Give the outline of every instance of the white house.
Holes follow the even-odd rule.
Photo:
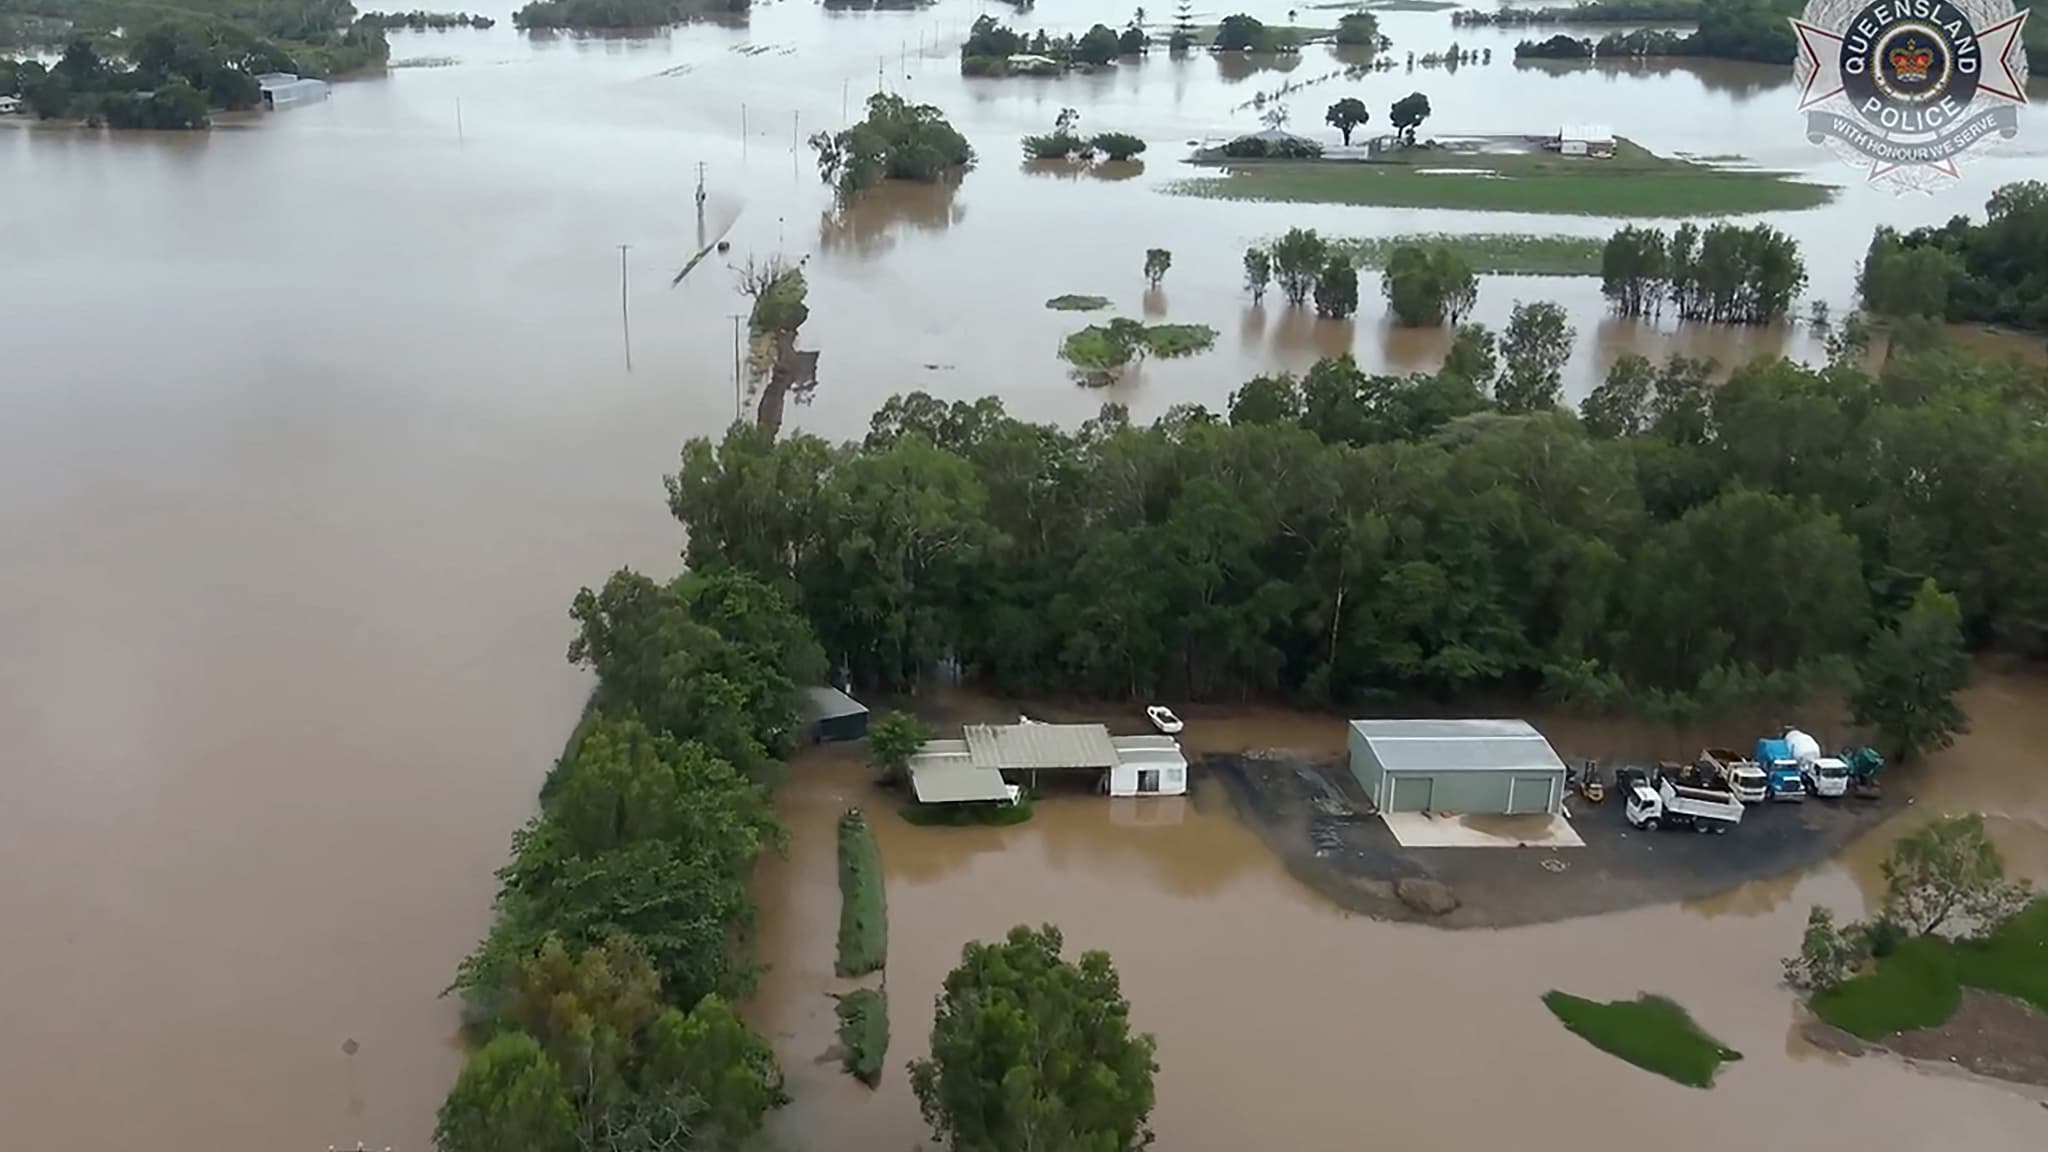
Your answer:
[[[1047,724],[1033,722],[1014,725],[967,725],[960,740],[929,740],[912,756],[909,767],[913,786],[923,803],[996,798],[1007,776],[1034,785],[1040,773],[1095,773],[1098,791],[1117,797],[1185,795],[1188,785],[1188,764],[1175,738],[1163,735],[1112,737],[1101,724]]]
[[[325,81],[284,73],[265,73],[257,77],[263,107],[268,110],[275,110],[326,99],[329,93],[329,86]]]
[[[1559,152],[1564,155],[1593,156],[1612,156],[1615,152],[1615,138],[1605,125],[1564,125],[1559,130],[1556,145]]]

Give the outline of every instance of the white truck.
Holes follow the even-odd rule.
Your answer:
[[[1741,822],[1744,807],[1732,791],[1675,785],[1669,778],[1659,778],[1654,787],[1639,781],[1631,787],[1625,810],[1626,819],[1635,827],[1647,830],[1688,827],[1703,832],[1723,833]]]
[[[1762,802],[1769,796],[1768,775],[1756,761],[1727,748],[1709,747],[1702,750],[1698,763],[1718,772],[1739,800],[1746,804]]]
[[[1802,774],[1806,788],[1811,794],[1823,798],[1838,798],[1847,794],[1851,774],[1846,763],[1841,758],[1824,756],[1802,764]]]

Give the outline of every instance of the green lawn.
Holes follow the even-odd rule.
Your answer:
[[[1570,1030],[1598,1048],[1639,1067],[1688,1086],[1710,1088],[1721,1063],[1742,1059],[1740,1053],[1723,1045],[1700,1028],[1682,1006],[1667,998],[1644,993],[1632,1001],[1596,1002],[1553,990],[1543,997],[1544,1003]]]
[[[1894,1033],[1941,1025],[1957,1010],[1963,986],[2009,995],[2048,1013],[2048,897],[2042,897],[1984,941],[1950,941],[1935,937],[1916,937],[1904,941],[1868,971],[1811,998],[1810,1007],[1823,1021],[1866,1040],[1879,1041]]]
[[[1107,297],[1077,294],[1064,294],[1047,300],[1045,305],[1048,309],[1062,311],[1098,311],[1108,308],[1111,302]]]
[[[1443,234],[1439,233],[1331,240],[1332,247],[1350,254],[1360,267],[1383,268],[1394,249],[1407,245],[1447,247],[1462,257],[1475,273],[1551,276],[1599,276],[1605,243],[1601,238],[1557,235],[1503,234]]]
[[[1835,188],[1797,182],[1780,173],[1724,170],[1656,155],[1622,139],[1613,158],[1566,157],[1547,152],[1497,154],[1422,148],[1400,150],[1370,161],[1243,161],[1225,165],[1225,175],[1187,179],[1167,185],[1169,192],[1215,199],[1649,218],[1714,216],[1812,208],[1830,201]]]
[[[838,1017],[838,1036],[842,1050],[842,1064],[847,1071],[871,1087],[877,1084],[883,1069],[890,1038],[887,997],[885,991],[862,988],[839,998],[835,1011]]]
[[[862,814],[856,809],[845,813],[838,825],[838,866],[842,902],[836,970],[840,976],[856,976],[880,970],[885,963],[887,946],[887,921],[882,870],[878,846]]]

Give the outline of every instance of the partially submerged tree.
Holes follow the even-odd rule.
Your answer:
[[[868,98],[866,118],[839,133],[816,133],[809,140],[817,156],[821,179],[849,198],[890,179],[929,183],[966,170],[975,161],[972,148],[935,105],[911,104],[899,95],[879,91]]]
[[[1917,934],[1975,935],[1990,932],[2024,907],[2030,894],[2026,885],[2007,879],[2002,856],[1987,834],[1982,815],[1941,818],[1896,841],[1881,868],[1887,884],[1884,917]]]
[[[1334,253],[1328,259],[1318,276],[1314,290],[1315,307],[1318,315],[1328,318],[1341,318],[1351,316],[1358,307],[1358,279],[1355,266],[1348,256]]]
[[[1171,251],[1163,248],[1152,248],[1147,250],[1144,262],[1144,274],[1151,288],[1155,289],[1159,288],[1172,263]]]
[[[1312,229],[1292,228],[1271,246],[1271,270],[1290,305],[1300,306],[1309,299],[1317,278],[1329,261],[1329,245]]]
[[[1420,246],[1407,243],[1392,250],[1382,271],[1382,291],[1398,324],[1422,327],[1460,324],[1476,302],[1476,277],[1462,257],[1445,245]]]
[[[1129,1007],[1107,953],[1086,952],[1077,964],[1062,958],[1063,937],[1051,924],[1038,930],[1014,927],[1004,942],[967,944],[960,965],[947,977],[936,1007],[928,1057],[910,1064],[911,1083],[934,1139],[954,1149],[1011,1152],[1060,1149],[1135,1152],[1152,1142],[1148,1121],[1154,1103],[1155,1043],[1151,1035],[1130,1032]]]
[[[1875,733],[1885,754],[1902,763],[1952,744],[1955,734],[1968,731],[1968,719],[1955,697],[1968,682],[1970,667],[1961,629],[1961,611],[1957,600],[1929,579],[1922,582],[1897,620],[1874,637],[1860,668],[1860,686],[1850,700],[1853,722]]]
[[[879,782],[886,785],[900,784],[906,781],[909,761],[921,746],[930,739],[930,731],[915,714],[891,710],[874,718],[869,727],[868,740],[871,763],[876,770]]]
[[[1253,298],[1254,305],[1261,304],[1266,290],[1272,279],[1273,270],[1271,256],[1264,248],[1252,247],[1246,250],[1243,260],[1246,285]]]
[[[1501,345],[1502,368],[1494,389],[1495,402],[1504,412],[1523,413],[1555,408],[1561,391],[1561,371],[1568,360],[1576,334],[1561,306],[1551,302],[1515,303]]]

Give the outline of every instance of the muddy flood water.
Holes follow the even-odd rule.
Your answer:
[[[2038,713],[2039,681],[1987,675],[1969,694],[1980,731],[1929,767],[1930,784],[1912,810],[1834,865],[1702,902],[1515,930],[1454,932],[1349,917],[1292,880],[1212,785],[1186,799],[1122,800],[1070,795],[1041,802],[1029,824],[1009,829],[918,829],[900,819],[853,755],[829,752],[801,762],[780,806],[795,838],[790,856],[762,869],[763,949],[773,965],[755,1005],[756,1019],[779,1043],[795,1101],[777,1123],[796,1146],[900,1150],[927,1140],[902,1064],[924,1054],[935,994],[965,940],[997,938],[1016,923],[1058,923],[1071,950],[1106,948],[1116,961],[1138,1027],[1159,1037],[1158,1146],[1200,1152],[1270,1147],[1337,1152],[1361,1147],[1634,1149],[1654,1130],[1656,1147],[2038,1148],[2048,1127],[2038,1091],[1922,1071],[1883,1058],[1852,1060],[1815,1051],[1798,1034],[1793,996],[1777,986],[1779,956],[1795,950],[1808,904],[1825,903],[1853,916],[1881,889],[1875,865],[1890,837],[1928,812],[1983,806],[2015,871],[2048,880],[2048,792],[2037,751],[2048,730]],[[866,807],[883,853],[890,924],[887,976],[893,1035],[886,1078],[871,1092],[823,1056],[834,1043],[832,966],[838,907],[832,824],[850,804]],[[1552,987],[1609,1000],[1649,990],[1673,995],[1746,1059],[1725,1068],[1711,1096],[1633,1071],[1564,1032],[1539,1001]],[[1330,722],[1282,729],[1269,719],[1247,734],[1226,723],[1206,738],[1242,748],[1276,739],[1322,744]]]
[[[390,74],[338,84],[330,101],[189,136],[119,135],[7,123],[0,135],[0,705],[0,1133],[10,1149],[429,1147],[433,1114],[459,1062],[453,1006],[437,997],[488,921],[492,877],[589,685],[563,662],[569,596],[623,564],[670,573],[680,544],[659,489],[681,441],[729,421],[734,275],[714,259],[671,288],[689,254],[721,234],[746,255],[809,257],[808,347],[822,350],[819,390],[787,423],[834,438],[856,435],[891,392],[1001,396],[1019,416],[1076,423],[1113,398],[1147,419],[1182,401],[1220,406],[1248,376],[1350,349],[1376,371],[1434,368],[1439,337],[1387,329],[1375,293],[1354,323],[1246,308],[1240,251],[1297,223],[1333,233],[1610,231],[1598,220],[1208,202],[1163,194],[1185,141],[1253,128],[1252,94],[1337,69],[1327,49],[1276,69],[1166,59],[1068,80],[961,81],[953,53],[981,4],[950,0],[918,13],[835,14],[790,1],[762,6],[744,27],[695,26],[631,40],[520,36],[506,0],[484,0],[495,30],[394,35]],[[1808,899],[1852,900],[1879,847],[1748,908],[1658,911],[1482,938],[1347,921],[1293,886],[1210,796],[1195,796],[1177,824],[1129,829],[1097,803],[1049,804],[1031,826],[985,836],[881,824],[890,870],[897,1047],[889,1080],[871,1097],[817,1065],[831,908],[824,827],[858,773],[801,771],[787,798],[797,855],[763,875],[772,976],[757,1009],[784,1041],[798,1093],[782,1133],[802,1147],[899,1150],[919,1135],[899,1064],[918,1051],[934,986],[965,939],[1044,918],[1115,954],[1164,1060],[1157,1122],[1169,1149],[1354,1148],[1383,1132],[1420,1147],[1468,1147],[1479,1137],[1631,1148],[1650,1130],[1682,1147],[1853,1137],[1874,1147],[2039,1147],[2047,1114],[2004,1091],[1786,1053],[1790,1003],[1771,983]],[[1412,89],[1430,94],[1437,133],[1544,132],[1593,115],[1657,151],[1729,155],[1855,182],[1803,141],[1788,70],[1732,66],[1558,75],[1511,66],[1512,35],[1461,31],[1454,38],[1495,49],[1492,66],[1316,84],[1291,98],[1297,126],[1351,87],[1376,109]],[[892,190],[836,215],[797,139],[845,124],[876,79],[944,107],[982,156],[958,188]],[[1673,989],[1749,1057],[1710,1099],[1635,1076],[1563,1037],[1534,999],[1547,986],[1619,995],[1645,983]],[[1805,243],[1815,294],[1842,310],[1872,226],[1938,223],[2040,166],[2046,138],[2030,129],[1948,194],[1907,200],[1853,185],[1828,209],[1769,218]],[[1992,806],[2039,874],[2040,782],[2010,772],[2043,746],[2041,685],[2007,680],[1977,690],[1978,736],[1950,758],[1958,802]],[[1594,282],[1484,278],[1476,318],[1498,325],[1516,298],[1559,299],[1579,329],[1574,396],[1625,350],[1813,354],[1809,332],[1662,330],[1605,319]],[[1218,327],[1219,347],[1098,393],[1071,384],[1054,351],[1077,321],[1041,305],[1065,292],[1104,293],[1123,311]],[[1142,171],[1059,180],[1023,169],[1016,142],[1065,108],[1153,142]],[[1382,13],[1397,54],[1453,40],[1443,13]],[[1075,31],[1109,15],[1077,0],[1043,0],[1028,23]],[[1176,254],[1163,294],[1147,301],[1139,268],[1150,245]],[[620,336],[620,244],[626,246],[632,370]],[[1244,9],[1279,22],[1285,5],[1253,0]]]

